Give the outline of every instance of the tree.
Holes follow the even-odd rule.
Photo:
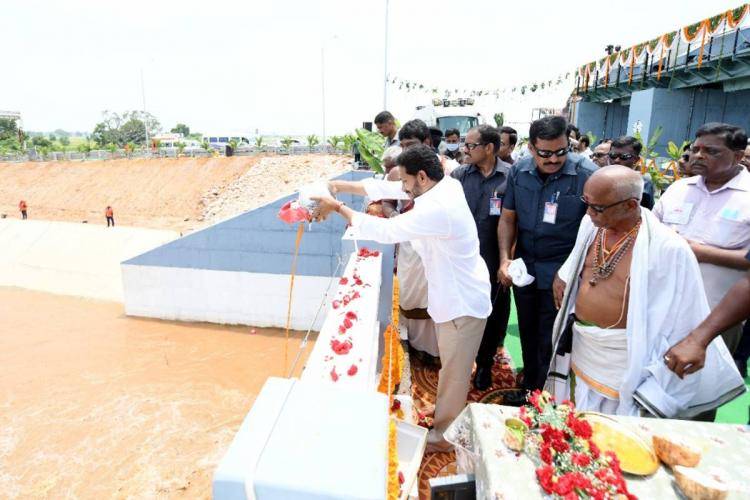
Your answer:
[[[320,139],[314,134],[307,136],[306,138],[310,152],[313,152],[315,146],[319,144],[320,143]]]
[[[61,136],[59,136],[59,140],[60,144],[64,147],[66,147],[70,145],[70,141],[69,136],[65,135]]]
[[[34,136],[32,139],[32,144],[34,147],[43,148],[48,148],[52,146],[52,142],[50,140],[43,136]]]
[[[190,128],[186,125],[182,123],[178,123],[171,129],[170,133],[179,133],[183,135],[181,136],[186,137],[186,138],[190,136]]]
[[[136,118],[132,118],[126,121],[119,130],[123,140],[127,143],[131,142],[138,144],[144,143],[146,139],[146,127],[143,121]]]
[[[92,134],[92,138],[101,148],[107,144],[112,143],[122,147],[129,142],[145,143],[147,129],[150,137],[156,134],[162,129],[157,119],[149,113],[140,111],[134,111],[126,112],[121,115],[115,112],[108,111],[104,111],[102,121],[97,124]]]
[[[264,145],[264,137],[262,136],[257,136],[255,139],[255,146],[257,149],[261,149]]]
[[[25,139],[25,134],[18,129],[15,119],[5,118],[0,118],[0,148],[9,151],[17,151],[21,149],[21,144]]]
[[[286,152],[290,151],[291,145],[292,145],[294,141],[291,137],[287,136],[280,141],[282,147]]]
[[[499,128],[503,126],[504,122],[504,113],[500,112],[502,113],[495,113],[493,117],[497,127]]]
[[[328,144],[332,149],[334,153],[335,153],[338,148],[339,144],[341,143],[342,139],[340,136],[333,136],[328,138]]]
[[[187,145],[183,142],[178,142],[174,145],[178,148],[177,149],[178,156],[182,155],[186,146]]]

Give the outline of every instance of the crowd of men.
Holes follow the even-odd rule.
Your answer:
[[[532,122],[525,154],[516,156],[518,133],[512,128],[481,125],[467,131],[435,129],[416,119],[399,126],[387,110],[374,118],[379,131],[386,137],[386,179],[330,183],[331,197],[320,198],[316,217],[322,220],[334,211],[347,220],[359,238],[399,244],[397,270],[401,286],[401,308],[413,355],[440,367],[434,425],[427,438],[430,451],[450,448],[441,434],[464,407],[470,384],[482,391],[492,386],[492,367],[507,330],[513,293],[517,312],[523,362],[522,382],[517,390],[504,392],[504,404],[522,405],[529,391],[547,388],[560,400],[574,399],[578,408],[616,414],[713,420],[716,408],[743,393],[750,335],[742,333],[750,299],[750,149],[745,131],[729,124],[709,123],[701,127],[680,160],[681,177],[659,195],[650,176],[641,172],[641,142],[628,136],[602,141],[591,149],[590,139],[557,115]],[[359,193],[383,208],[360,213],[334,199],[337,192]]]

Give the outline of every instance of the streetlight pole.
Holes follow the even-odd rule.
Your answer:
[[[327,143],[326,132],[326,118],[325,114],[326,110],[326,104],[325,100],[326,96],[325,89],[325,41],[321,46],[321,89],[322,111],[322,138],[323,150],[325,151]]]
[[[385,5],[385,26],[384,49],[384,64],[383,87],[383,110],[387,110],[387,93],[388,61],[388,34],[389,0],[386,0]]]
[[[141,67],[141,88],[142,92],[143,112],[144,113],[143,120],[146,142],[146,153],[149,154],[150,148],[149,134],[148,127],[146,111],[145,89],[143,73],[143,69]]]

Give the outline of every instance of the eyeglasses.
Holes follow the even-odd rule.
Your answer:
[[[562,157],[568,154],[568,146],[555,151],[547,150],[543,150],[534,148],[537,154],[542,158],[550,158],[551,156]]]
[[[595,205],[588,203],[584,196],[581,196],[580,199],[582,203],[595,212],[599,214],[603,213],[608,209],[631,200],[636,198],[628,198],[609,205],[601,206],[603,205]]]
[[[617,153],[612,152],[608,153],[609,158],[613,160],[617,160],[618,158],[624,161],[628,161],[636,157],[636,155],[631,153]]]
[[[607,153],[599,152],[594,152],[593,154],[592,152],[592,157],[599,158],[601,158],[607,156]]]
[[[468,150],[472,150],[479,146],[483,146],[487,144],[481,143],[470,143],[466,142],[468,143],[464,143],[464,147]]]

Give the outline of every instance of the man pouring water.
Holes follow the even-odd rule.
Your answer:
[[[333,211],[348,221],[355,238],[389,244],[409,241],[422,260],[428,287],[428,314],[436,321],[439,352],[441,362],[433,427],[428,436],[428,451],[445,451],[451,448],[442,434],[465,405],[474,363],[484,331],[486,320],[491,311],[489,273],[480,253],[476,227],[459,181],[445,176],[438,158],[429,146],[417,145],[404,151],[397,159],[402,182],[368,179],[360,182],[332,181],[328,185],[334,197],[340,191],[368,197],[372,200],[414,198],[414,209],[389,219],[371,216],[351,209],[332,197],[312,198],[320,204],[313,215],[318,220],[323,220]]]

